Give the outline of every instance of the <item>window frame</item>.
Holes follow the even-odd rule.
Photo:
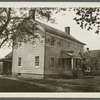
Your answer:
[[[57,65],[58,68],[62,67],[62,58],[58,58],[58,67]]]
[[[35,56],[35,67],[39,67],[40,62],[39,58],[41,58],[39,56]]]
[[[51,57],[51,65],[50,63],[51,66],[50,67],[54,68],[55,66],[55,58],[53,57]],[[52,64],[52,58],[53,60],[53,67]]]
[[[54,36],[52,36],[51,39],[51,45],[54,46],[55,45],[55,41],[56,41]]]
[[[20,67],[22,64],[22,58],[20,56],[18,59],[18,66]]]
[[[20,42],[22,41],[18,42],[18,47],[21,48],[22,48],[22,42]]]

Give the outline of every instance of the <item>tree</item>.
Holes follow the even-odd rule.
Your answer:
[[[99,34],[100,30],[100,8],[94,7],[96,8],[89,7],[91,8],[86,7],[82,8],[84,7],[80,7],[78,8],[70,8],[73,9],[76,13],[76,17],[74,19],[78,25],[81,25],[79,26],[83,29],[87,29],[88,31],[91,30],[95,29],[95,33]]]
[[[14,8],[0,8],[0,36],[1,42],[0,47],[6,42],[7,42],[12,39],[13,32],[14,34],[16,30],[20,22],[21,24],[22,20],[26,18],[27,16],[27,14],[23,12],[22,14],[22,11],[26,10],[24,8],[19,10],[18,12],[18,9]],[[20,15],[18,13],[19,11]]]
[[[23,35],[19,33],[21,32],[17,32],[20,27],[22,31],[23,30],[27,29],[25,30],[29,32],[27,33],[31,33],[28,31],[30,31],[35,28],[34,22],[32,26],[24,24],[23,24],[25,20],[30,19],[28,18],[33,18],[31,19],[35,20],[35,18],[42,19],[47,21],[51,21],[51,23],[54,23],[55,21],[54,17],[53,19],[52,16],[53,12],[57,13],[61,11],[65,11],[67,9],[63,8],[0,8],[0,41],[1,39],[0,47],[1,49],[1,47],[4,43],[9,42],[9,45],[13,44],[12,43],[11,39],[12,41],[16,35],[19,36]]]

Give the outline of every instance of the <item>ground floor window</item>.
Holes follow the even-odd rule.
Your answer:
[[[51,57],[51,67],[54,67],[54,59],[55,58]]]
[[[35,56],[35,66],[39,66],[39,56]]]
[[[60,58],[58,58],[58,67],[61,67],[62,65],[62,59]]]
[[[20,56],[18,59],[18,66],[21,66],[21,60],[22,60]]]

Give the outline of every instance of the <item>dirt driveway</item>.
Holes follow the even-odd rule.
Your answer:
[[[0,92],[100,92],[100,76],[95,76],[94,78],[78,79],[50,79],[52,78],[46,79],[42,79],[26,80],[19,80],[7,78],[0,78]]]

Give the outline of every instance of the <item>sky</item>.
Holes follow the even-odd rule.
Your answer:
[[[50,22],[46,22],[41,20],[40,21],[51,26],[61,30],[64,31],[65,31],[65,27],[69,26],[70,28],[70,34],[80,41],[86,44],[84,48],[86,49],[87,47],[91,50],[100,50],[100,44],[99,46],[100,40],[100,34],[95,34],[95,31],[94,30],[88,31],[85,29],[81,29],[76,23],[73,19],[76,15],[75,16],[75,12],[71,11],[67,11],[66,14],[67,15],[63,15],[60,13],[54,15],[52,16],[56,19],[56,23],[58,24],[51,24]],[[6,57],[4,56],[6,55],[13,50],[10,48],[5,47],[5,48],[0,49],[0,58]]]

